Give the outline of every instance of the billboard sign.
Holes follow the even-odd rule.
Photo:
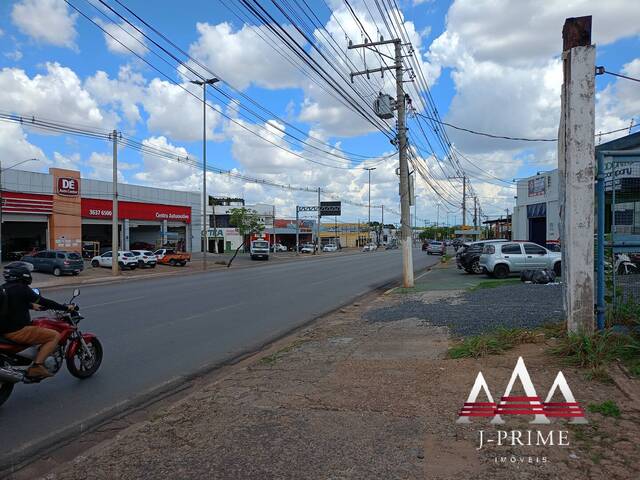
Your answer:
[[[341,201],[326,201],[320,203],[320,216],[341,216]]]
[[[79,196],[79,179],[70,177],[58,177],[57,182],[57,192],[59,195],[70,196]]]
[[[528,197],[539,196],[544,196],[546,192],[546,177],[542,176],[543,177],[537,177],[528,181]]]

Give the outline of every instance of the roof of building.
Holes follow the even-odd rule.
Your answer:
[[[636,148],[640,148],[640,131],[632,134],[609,141],[596,146],[596,154],[600,151],[611,150],[627,150]]]

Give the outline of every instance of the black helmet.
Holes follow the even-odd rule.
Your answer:
[[[32,277],[30,271],[27,267],[19,265],[17,266],[7,265],[3,271],[3,275],[4,279],[8,282],[22,282],[27,285],[30,285],[32,281]]]

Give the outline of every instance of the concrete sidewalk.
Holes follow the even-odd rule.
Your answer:
[[[422,293],[407,295],[372,295],[337,311],[219,377],[216,381],[196,386],[193,393],[175,404],[152,413],[105,442],[95,445],[73,460],[53,468],[46,476],[47,480],[124,479],[323,479],[479,479],[628,479],[640,477],[640,406],[613,385],[590,382],[579,369],[567,367],[546,352],[550,342],[523,345],[500,356],[453,360],[446,357],[450,341],[448,329],[418,317],[382,318],[377,313],[417,300]],[[518,446],[505,448],[491,445],[477,451],[479,429],[492,430],[487,421],[476,420],[469,425],[455,424],[459,412],[480,369],[493,389],[504,388],[519,355],[525,357],[539,391],[546,392],[561,368],[581,406],[613,400],[623,411],[618,419],[590,412],[588,426],[551,425],[569,431],[570,446],[559,448]],[[437,267],[423,277],[425,286],[439,287],[452,269]],[[497,463],[501,455],[543,459],[535,462]],[[15,475],[16,479],[35,478],[45,472],[34,466]],[[509,426],[528,429],[528,418]],[[50,469],[55,463],[55,454],[46,464]],[[118,427],[104,425],[104,433]]]

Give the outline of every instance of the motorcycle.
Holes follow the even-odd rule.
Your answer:
[[[44,365],[50,373],[55,374],[60,370],[65,361],[70,374],[79,379],[87,379],[96,373],[101,364],[103,356],[103,349],[97,337],[91,333],[82,333],[77,326],[83,318],[79,313],[79,306],[73,312],[56,312],[53,317],[40,317],[33,319],[32,325],[56,330],[60,334],[61,339],[55,351],[45,360]],[[13,342],[0,336],[0,406],[8,400],[16,383],[32,384],[37,383],[42,379],[32,379],[25,374],[38,353],[38,346],[27,346]],[[72,298],[68,303],[72,303],[80,294],[80,290],[75,288]],[[40,290],[34,289],[38,295]]]
[[[616,255],[615,264],[615,268],[618,274],[619,275],[636,274],[640,273],[638,266],[631,261],[629,255],[622,253]]]

